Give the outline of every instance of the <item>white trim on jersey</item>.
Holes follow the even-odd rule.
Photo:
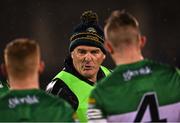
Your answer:
[[[163,118],[167,119],[167,122],[179,122],[180,120],[180,104],[179,102],[177,103],[168,105],[159,107],[159,115],[161,119],[165,119]],[[110,122],[130,122],[134,121],[135,117],[136,117],[137,111],[136,112],[132,112],[123,114],[117,115],[108,116],[107,121]],[[147,108],[147,109],[142,120],[142,122],[151,121],[151,117],[149,112],[149,108]]]

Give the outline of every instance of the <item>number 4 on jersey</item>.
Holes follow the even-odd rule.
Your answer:
[[[156,94],[154,93],[146,93],[143,97],[139,106],[136,117],[134,121],[135,122],[141,122],[145,113],[145,112],[147,109],[149,105],[149,109],[151,118],[151,122],[165,122],[168,120],[164,119],[160,119],[159,115],[158,106],[159,106],[158,101],[156,97]]]

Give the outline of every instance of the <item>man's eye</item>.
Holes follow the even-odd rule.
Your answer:
[[[81,54],[86,54],[86,51],[82,50],[79,50],[78,53]]]
[[[99,50],[95,50],[95,51],[90,52],[93,54],[98,54],[99,52]]]

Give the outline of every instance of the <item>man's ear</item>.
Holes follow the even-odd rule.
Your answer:
[[[3,76],[3,77],[7,78],[7,71],[4,63],[2,63],[0,67],[1,72]]]
[[[42,74],[45,68],[45,64],[44,61],[40,61],[39,68],[39,74]]]
[[[111,54],[115,53],[114,52],[112,45],[109,41],[105,41],[104,45],[107,51]]]
[[[70,53],[72,60],[74,56],[73,55],[74,51],[73,51]]]

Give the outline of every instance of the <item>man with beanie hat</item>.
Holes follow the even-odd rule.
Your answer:
[[[82,14],[81,19],[81,23],[75,27],[72,36],[70,37],[69,56],[66,58],[65,63],[63,70],[56,75],[53,79],[51,83],[49,83],[46,89],[47,92],[53,94],[63,98],[69,102],[76,111],[77,115],[77,118],[82,122],[87,121],[86,114],[85,114],[88,106],[87,103],[88,98],[91,91],[93,89],[96,82],[109,74],[110,72],[106,67],[102,66],[101,65],[104,60],[106,56],[106,51],[103,46],[104,42],[104,35],[103,31],[99,25],[98,24],[98,18],[97,14],[92,12],[93,11],[86,11]]]

